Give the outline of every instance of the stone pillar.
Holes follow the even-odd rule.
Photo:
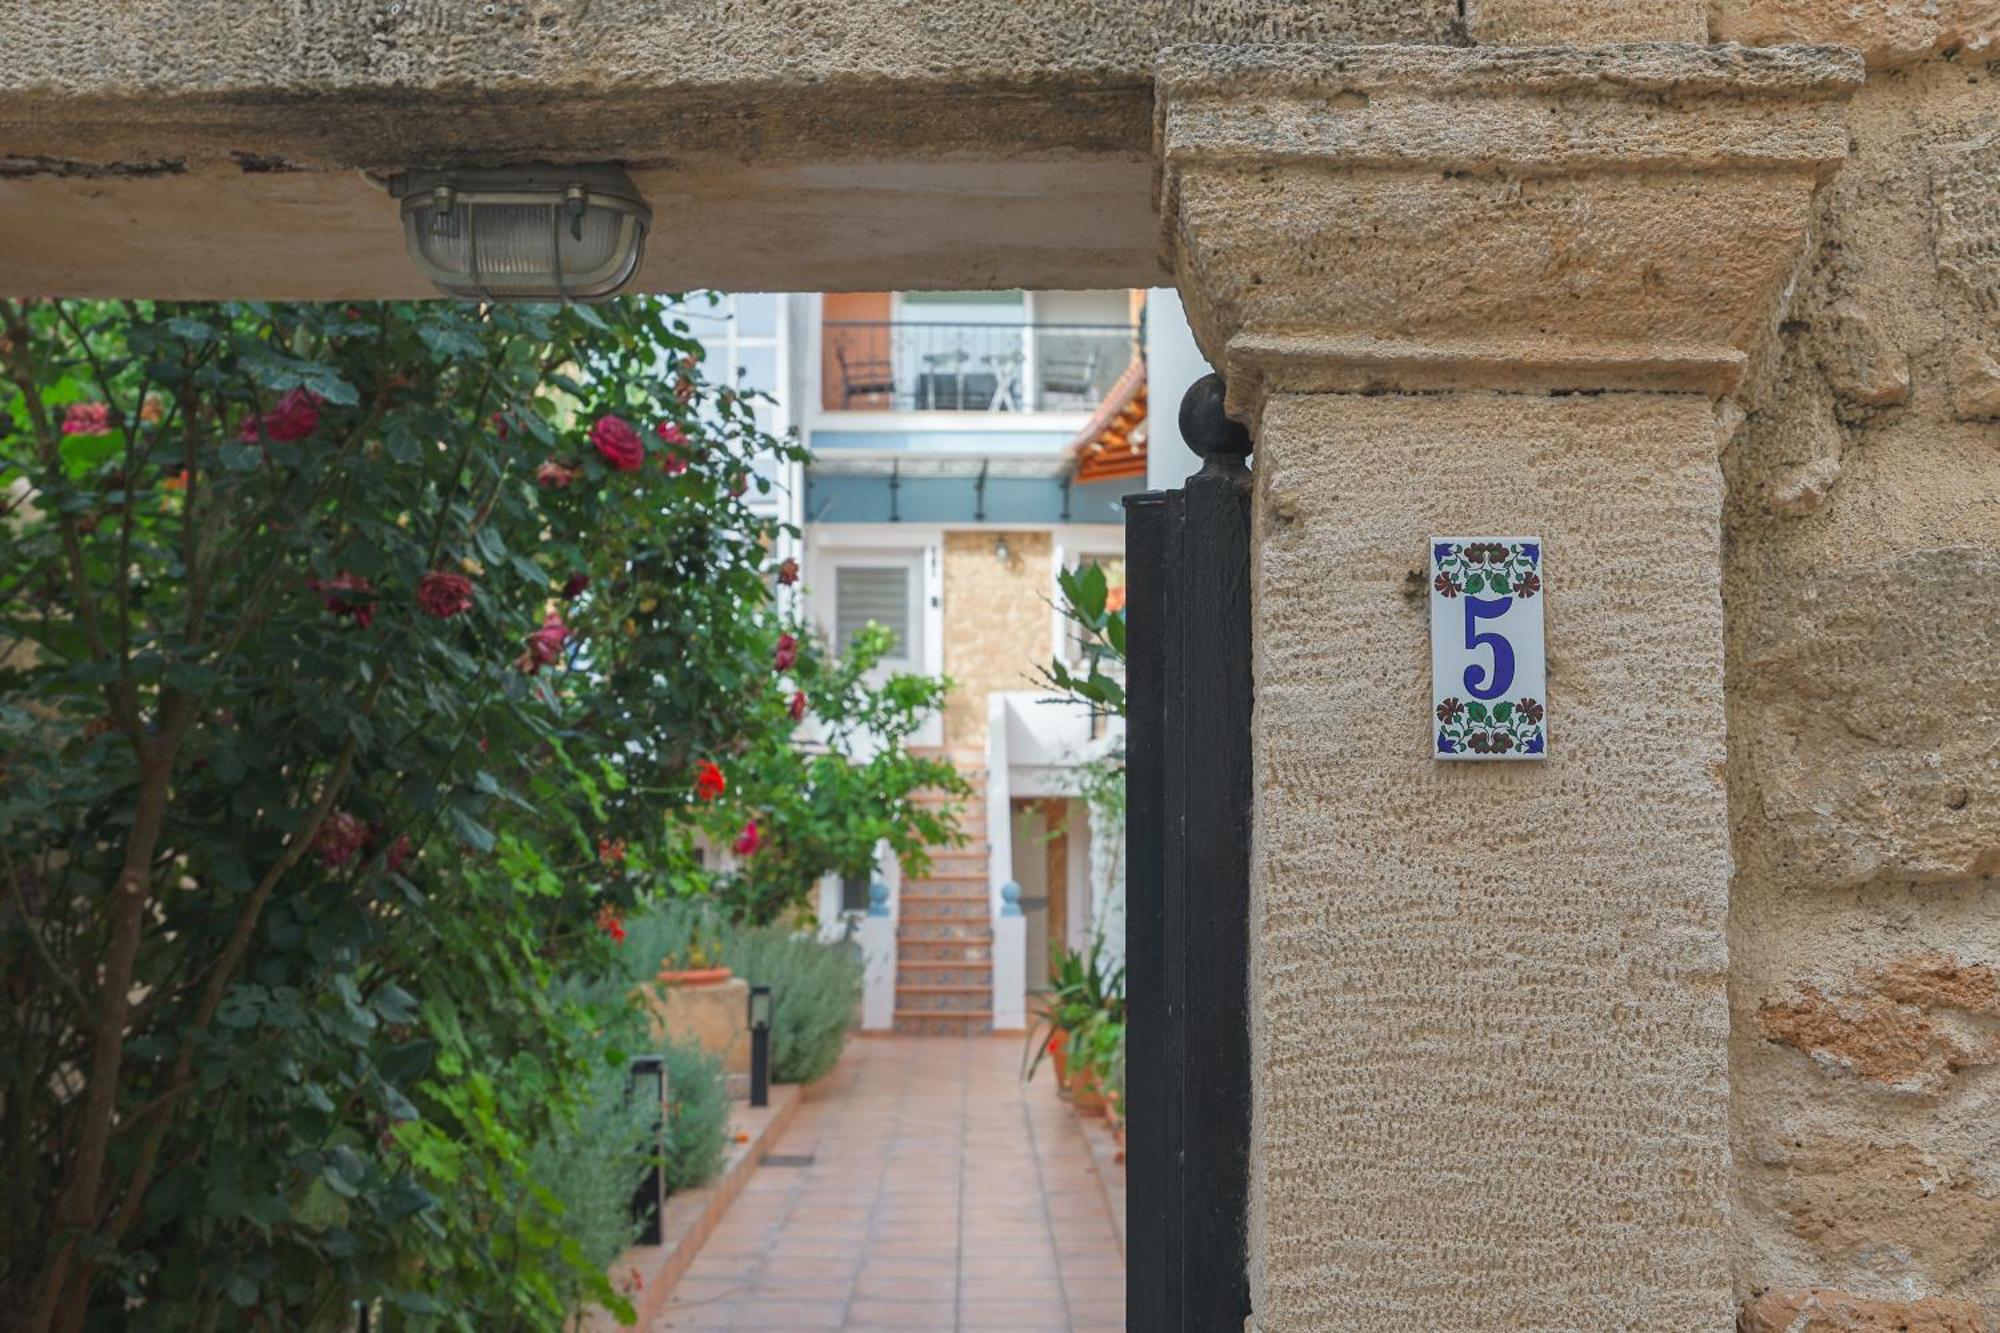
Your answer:
[[[1196,334],[1257,439],[1253,586],[1256,690],[1252,948],[1253,1102],[1250,1257],[1255,1326],[1262,1332],[1474,1333],[1503,1328],[1722,1332],[1730,1327],[1728,892],[1718,447],[1750,354],[1775,324],[1806,231],[1812,194],[1844,156],[1839,107],[1860,67],[1829,50],[1744,51],[1658,44],[1594,49],[1184,48],[1162,62],[1157,130],[1167,242]],[[1425,539],[1434,532],[1533,532],[1545,539],[1551,750],[1545,763],[1441,765],[1430,758]]]

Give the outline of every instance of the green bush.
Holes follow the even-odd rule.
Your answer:
[[[670,1112],[665,1135],[664,1168],[667,1188],[671,1192],[699,1187],[715,1177],[722,1165],[729,1141],[729,1105],[725,1078],[718,1061],[691,1043],[668,1043],[665,1047]]]
[[[772,1077],[775,1082],[808,1083],[826,1074],[837,1061],[855,1017],[863,982],[863,964],[858,947],[850,942],[826,942],[779,927],[727,926],[712,908],[698,903],[677,903],[628,922],[623,955],[632,981],[651,979],[661,958],[681,952],[698,929],[722,940],[722,963],[753,986],[769,986],[772,991]]]
[[[529,1155],[530,1177],[561,1205],[560,1228],[593,1269],[606,1269],[637,1234],[630,1210],[634,1189],[645,1167],[652,1117],[645,1098],[631,1095],[628,1070],[611,1064],[592,1079],[576,1122],[535,1145]]]
[[[853,1024],[862,991],[864,969],[859,947],[850,942],[825,942],[774,926],[733,930],[725,939],[723,954],[727,966],[753,986],[769,986],[772,991],[771,1075],[776,1082],[807,1083],[826,1075],[836,1063]]]

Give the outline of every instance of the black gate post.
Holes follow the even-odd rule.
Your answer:
[[[1127,500],[1128,786],[1128,1328],[1154,1333],[1239,1333],[1249,1312],[1245,1241],[1250,1103],[1248,960],[1251,673],[1250,648],[1248,433],[1223,413],[1223,384],[1212,374],[1191,387],[1181,406],[1181,433],[1206,461],[1180,491],[1133,496]]]

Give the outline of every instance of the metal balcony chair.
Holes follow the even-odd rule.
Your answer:
[[[836,359],[841,371],[843,383],[842,409],[850,407],[856,398],[887,397],[893,408],[896,386],[892,362],[886,359],[849,360],[845,343],[835,346]]]
[[[1096,375],[1102,349],[1092,346],[1075,354],[1053,354],[1042,359],[1040,385],[1043,397],[1054,396],[1073,397],[1093,403],[1099,396]]]

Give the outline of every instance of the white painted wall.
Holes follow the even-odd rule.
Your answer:
[[[1168,288],[1148,291],[1145,342],[1147,361],[1149,415],[1147,485],[1153,491],[1175,488],[1201,465],[1199,457],[1184,443],[1178,428],[1179,404],[1188,387],[1212,370],[1193,339],[1178,291]]]

